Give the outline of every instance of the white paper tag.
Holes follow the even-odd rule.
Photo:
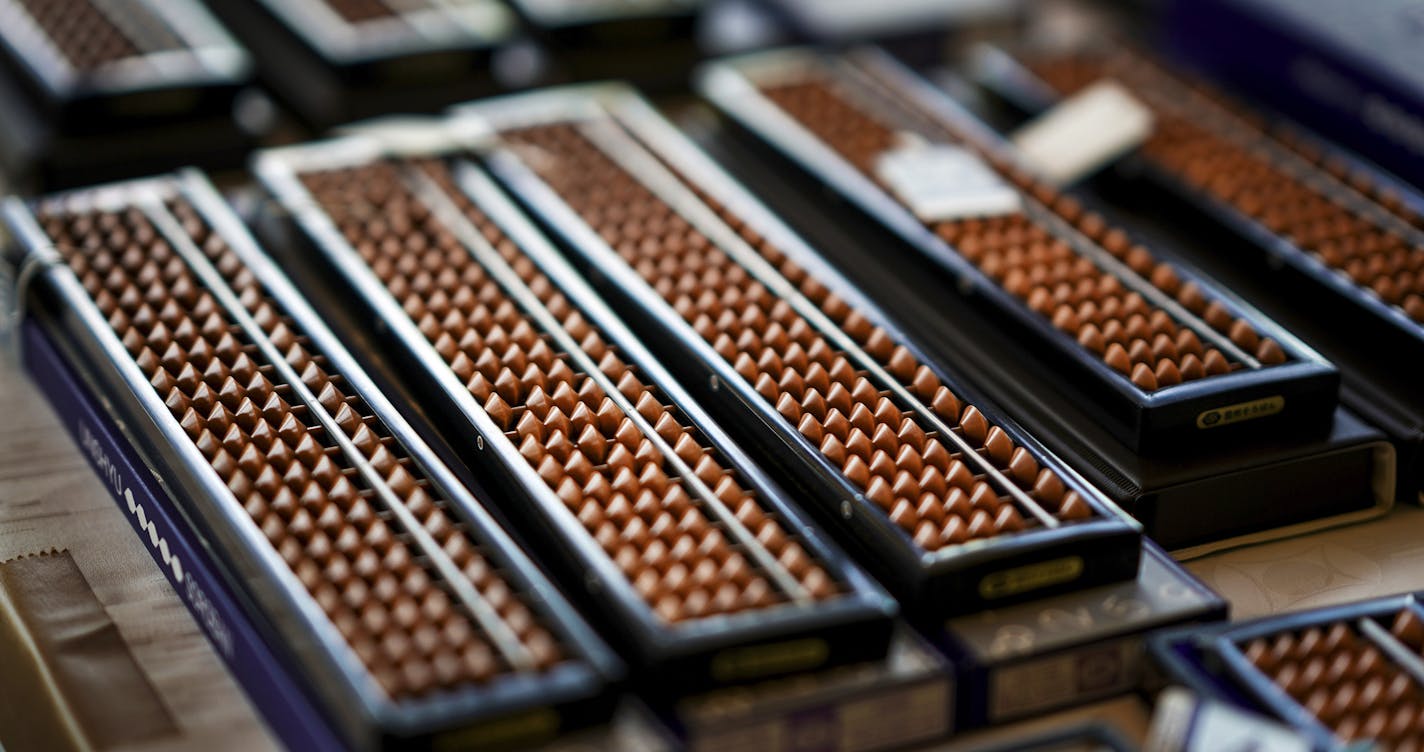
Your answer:
[[[993,169],[968,150],[954,145],[912,142],[881,155],[876,164],[877,177],[924,222],[935,222],[1013,213],[1022,210],[1019,193]]]
[[[344,136],[364,136],[378,141],[387,150],[404,155],[432,154],[453,149],[455,126],[449,121],[423,116],[401,116],[380,117],[348,124],[335,129],[336,134]]]
[[[1070,184],[1141,144],[1151,133],[1154,118],[1149,108],[1133,97],[1125,87],[1113,80],[1103,79],[1055,106],[1015,132],[1010,139],[1028,166],[1050,181],[1060,185]]]
[[[1148,738],[1144,746],[1145,752],[1306,752],[1313,750],[1310,742],[1287,726],[1215,701],[1200,699],[1181,687],[1173,687],[1164,691],[1159,697]]]

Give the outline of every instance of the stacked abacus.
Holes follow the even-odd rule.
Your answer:
[[[46,36],[48,41],[75,70],[90,71],[111,63],[142,54],[140,49],[92,0],[64,0],[58,3],[46,0],[19,0],[18,4]]]
[[[614,562],[650,608],[668,623],[834,597],[842,587],[736,472],[718,461],[715,450],[681,419],[676,405],[665,404],[599,331],[518,246],[454,187],[448,169],[438,162],[406,161],[303,174],[304,184],[361,257],[512,444]],[[410,183],[438,192],[498,254],[476,259]],[[730,519],[709,508],[715,503]]]
[[[740,227],[743,241],[780,266],[779,288],[793,289],[832,323],[840,340],[854,342],[854,353],[837,344],[797,310],[796,302],[777,293],[675,211],[670,204],[602,152],[573,126],[556,125],[502,133],[517,150],[524,146],[552,188],[709,343],[777,411],[922,548],[932,551],[975,539],[989,538],[1043,524],[1020,506],[1025,493],[1051,517],[1066,522],[1093,516],[1083,499],[971,405],[965,405],[885,329],[874,325],[751,229],[729,217],[728,228]],[[954,436],[942,435],[938,426],[948,425]],[[877,366],[875,373],[866,370],[868,358]]]
[[[326,4],[349,24],[358,24],[366,21],[389,18],[397,15],[396,9],[389,3],[384,0],[326,0]],[[421,2],[416,2],[415,6],[425,5]]]
[[[1108,75],[1124,82],[1152,108],[1158,124],[1141,152],[1162,169],[1218,200],[1225,202],[1272,233],[1307,252],[1327,266],[1345,273],[1354,283],[1418,323],[1424,323],[1424,220],[1365,172],[1328,158],[1320,149],[1292,135],[1271,130],[1258,118],[1199,83],[1183,81],[1149,60],[1124,50],[1112,54],[1034,57],[1030,69],[1064,96]]]
[[[1224,624],[1203,630],[1166,632],[1152,639],[1152,650],[1176,679],[1211,695],[1219,693],[1281,719],[1314,748],[1333,749],[1346,745],[1402,751],[1424,749],[1424,622],[1416,596],[1405,595],[1264,618],[1242,624]]]
[[[631,89],[609,86],[557,89],[463,107],[456,122],[489,136],[479,149],[493,171],[569,248],[615,307],[703,401],[716,406],[742,441],[803,487],[804,506],[834,530],[920,619],[970,612],[987,603],[1026,599],[1045,588],[1066,589],[1133,577],[1137,567],[1141,536],[1003,415],[970,394],[846,279],[839,277]],[[1000,571],[1057,556],[1071,562],[1063,572],[1023,588],[999,588]]]
[[[1006,325],[1005,334],[1062,369],[1061,388],[1094,405],[1106,428],[1134,452],[1151,454],[1202,443],[1206,436],[1295,428],[1320,435],[1328,424],[1338,398],[1339,371],[1289,333],[1194,270],[1164,259],[1071,194],[1040,178],[1023,155],[968,110],[883,51],[867,48],[834,57],[799,49],[761,53],[710,65],[699,82],[702,93],[753,135],[771,145],[810,179],[831,186],[857,213],[844,219],[872,233],[887,233],[953,276],[955,288]],[[924,295],[937,294],[926,281]]]
[[[63,201],[45,206],[40,215],[47,232],[179,424],[388,694],[397,699],[449,691],[517,670],[540,671],[563,659],[557,640],[487,560],[467,531],[447,510],[448,503],[358,397],[342,392],[343,380],[280,305],[264,291],[243,263],[185,202],[173,200],[165,209],[188,243],[201,252],[229,289],[213,291],[218,278],[196,271],[141,209],[68,211]],[[426,561],[431,555],[447,556],[499,621],[485,625],[452,592],[441,571]],[[399,502],[439,545],[438,553],[419,549],[385,505]],[[323,410],[364,459],[352,458],[329,434],[330,426],[313,416]],[[259,330],[243,326],[226,306],[234,299]],[[487,635],[490,625],[516,639],[505,647]],[[363,474],[362,461],[376,474]],[[289,378],[299,375],[300,390]],[[272,359],[281,352],[282,368]]]
[[[1276,365],[1288,359],[1278,343],[1259,334],[1249,322],[1236,317],[1193,282],[1182,283],[1172,266],[1158,261],[1149,251],[1094,213],[1082,210],[1078,203],[1019,170],[1005,169],[1005,174],[1042,206],[1121,262],[1134,276],[1174,299],[1201,322],[1183,322],[1181,315],[1145,299],[1120,273],[1077,251],[1057,228],[1027,213],[932,223],[931,230],[1018,299],[1142,389],[1148,391],[1243,368],[1242,353],[1259,365]],[[761,92],[771,101],[868,175],[873,175],[876,159],[897,145],[903,130],[884,123],[884,110],[876,112],[855,99],[855,82],[825,73],[807,81],[766,87]],[[1239,353],[1223,352],[1219,343],[1203,343],[1193,327],[1203,324],[1228,337]],[[961,140],[941,126],[931,131],[935,136]],[[930,128],[921,117],[909,128]]]
[[[73,390],[71,400],[93,402],[86,419],[101,423],[86,435],[115,437],[97,451],[141,454],[153,477],[125,478],[120,500],[136,515],[173,580],[224,650],[282,734],[309,741],[368,746],[474,732],[517,712],[539,712],[569,727],[605,718],[612,708],[604,687],[619,671],[618,663],[468,490],[441,464],[259,248],[209,184],[194,172],[60,194],[29,205],[13,199],[3,207],[7,227],[19,240],[20,261],[39,270],[25,290],[38,329],[52,342],[58,381],[86,382],[103,400]],[[528,742],[548,737],[548,726],[510,731]],[[254,623],[270,630],[282,654],[257,641]]]
[[[1253,639],[1245,645],[1244,653],[1256,668],[1347,742],[1369,740],[1386,743],[1394,750],[1409,749],[1418,744],[1416,728],[1424,717],[1424,704],[1418,683],[1347,622],[1340,621]],[[1417,652],[1424,630],[1418,615],[1406,609],[1394,618],[1391,630],[1396,637],[1412,643]]]

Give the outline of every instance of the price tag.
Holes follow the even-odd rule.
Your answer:
[[[1063,101],[1014,133],[1010,138],[1025,163],[1050,181],[1060,185],[1069,184],[1091,173],[1138,146],[1151,134],[1153,119],[1151,111],[1120,84],[1111,80],[1101,80]]]
[[[1215,701],[1202,699],[1179,687],[1173,687],[1164,691],[1159,698],[1149,734],[1143,749],[1147,752],[1310,752],[1313,748],[1309,740],[1288,727],[1260,716]]]
[[[968,150],[955,145],[912,143],[881,155],[876,165],[876,176],[909,208],[924,222],[937,222],[1014,213],[1021,210],[1020,194],[992,168]]]

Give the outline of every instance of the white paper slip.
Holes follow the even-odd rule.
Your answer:
[[[1025,163],[1043,177],[1059,185],[1070,184],[1138,146],[1150,135],[1153,123],[1152,112],[1116,81],[1104,78],[1055,106],[1015,132],[1010,138]]]
[[[876,176],[924,222],[933,222],[999,215],[1016,212],[1021,209],[1020,194],[992,168],[966,149],[948,144],[912,143],[881,155],[876,164]]]
[[[1211,700],[1204,700],[1179,687],[1170,687],[1160,695],[1147,739],[1143,748],[1145,752],[1311,752],[1313,748],[1308,740],[1288,727],[1260,716]]]
[[[341,126],[335,129],[335,134],[343,136],[364,136],[380,142],[385,148],[402,153],[432,153],[449,149],[455,132],[456,124],[433,117],[416,115],[392,115],[378,117]]]

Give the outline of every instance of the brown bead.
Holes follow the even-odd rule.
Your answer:
[[[1265,365],[1274,365],[1283,363],[1288,359],[1280,345],[1272,339],[1268,338],[1264,338],[1260,342],[1256,349],[1255,355],[1258,361]]]
[[[969,405],[965,410],[959,421],[959,425],[963,430],[966,437],[977,444],[982,445],[986,438],[990,426],[987,421],[974,405]]]
[[[989,456],[1000,466],[1007,466],[1013,454],[1015,447],[1013,442],[1001,428],[994,426],[989,429],[984,442],[984,446]]]
[[[1159,385],[1156,377],[1151,368],[1143,363],[1138,363],[1133,369],[1131,377],[1133,384],[1146,391],[1153,391],[1157,389]]]
[[[1424,651],[1424,621],[1411,609],[1403,609],[1395,618],[1391,626],[1391,633],[1402,642],[1416,652]]]
[[[1128,374],[1132,369],[1132,360],[1121,344],[1115,342],[1107,346],[1106,352],[1104,358],[1105,362],[1113,369],[1124,374]]]

